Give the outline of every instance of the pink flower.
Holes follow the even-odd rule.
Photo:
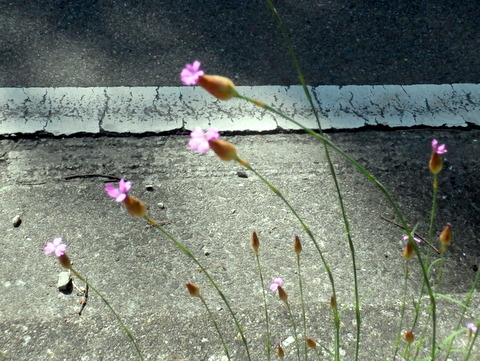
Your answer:
[[[205,132],[199,127],[198,127],[189,134],[191,138],[189,142],[189,146],[191,150],[196,150],[200,153],[204,153],[210,149],[209,141],[214,139],[218,139],[220,136],[219,132],[215,128],[211,128]]]
[[[474,333],[477,331],[477,326],[473,323],[467,323],[466,326],[468,328],[469,332]]]
[[[417,243],[421,243],[422,241],[422,240],[416,237],[413,237],[414,241]],[[405,241],[408,241],[409,239],[410,238],[406,235],[405,235],[401,238]]]
[[[116,202],[122,202],[126,199],[127,195],[127,193],[131,188],[132,184],[130,181],[126,181],[122,178],[119,183],[119,187],[117,189],[114,185],[110,184],[106,184],[105,186],[105,190],[110,197],[115,198]]]
[[[204,71],[200,70],[199,70],[201,63],[197,60],[192,64],[186,64],[180,75],[181,77],[181,81],[186,85],[195,85],[197,84],[198,78],[204,75]]]
[[[61,257],[65,252],[67,246],[66,244],[62,244],[62,238],[58,237],[54,238],[53,242],[48,242],[44,248],[44,253],[47,255],[54,252],[57,257]]]
[[[433,139],[431,145],[432,145],[432,149],[434,153],[441,154],[447,153],[446,145],[444,144],[438,145],[438,141],[435,139]]]
[[[272,292],[276,292],[279,286],[282,286],[283,282],[283,279],[279,278],[275,278],[273,283],[269,286],[269,288]]]

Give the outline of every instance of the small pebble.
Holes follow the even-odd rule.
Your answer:
[[[154,191],[154,186],[152,185],[146,185],[146,190],[149,191]]]
[[[164,203],[161,202],[156,205],[161,209],[164,209],[165,207]]]
[[[16,228],[20,226],[22,222],[22,221],[19,215],[16,215],[12,220],[13,226]]]
[[[61,272],[59,275],[57,285],[57,289],[58,287],[59,291],[68,291],[71,281],[70,272]]]

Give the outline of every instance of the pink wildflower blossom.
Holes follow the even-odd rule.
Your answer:
[[[422,240],[416,237],[413,237],[414,241],[417,243],[421,243],[422,241]],[[409,239],[410,238],[406,235],[405,235],[401,238],[405,241],[408,241]]]
[[[269,288],[272,292],[276,292],[279,286],[282,286],[283,282],[283,279],[279,278],[275,278],[273,283],[269,286]]]
[[[204,75],[204,71],[200,70],[199,71],[201,64],[197,59],[193,64],[186,64],[185,67],[180,74],[182,83],[186,85],[196,85],[198,81],[199,77],[203,76]]]
[[[475,333],[477,330],[477,326],[473,323],[467,323],[466,326],[471,333]]]
[[[215,139],[219,139],[220,135],[217,129],[211,128],[205,132],[199,127],[198,127],[189,134],[191,138],[189,142],[189,146],[191,150],[196,150],[200,153],[204,153],[210,149],[209,141]]]
[[[47,255],[54,252],[57,257],[61,257],[65,252],[67,245],[62,243],[62,238],[58,237],[51,242],[48,242],[44,248],[44,253]]]
[[[127,196],[127,192],[131,189],[132,184],[130,181],[126,181],[122,178],[119,183],[119,187],[117,189],[114,185],[110,184],[106,184],[105,186],[105,190],[110,197],[115,198],[116,203],[117,202],[123,202],[126,198]]]
[[[431,145],[432,145],[432,149],[434,153],[441,154],[447,153],[446,145],[444,144],[438,145],[438,141],[435,139],[433,139]]]

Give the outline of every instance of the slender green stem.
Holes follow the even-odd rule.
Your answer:
[[[306,339],[307,335],[306,318],[305,304],[303,292],[303,286],[301,273],[300,260],[300,254],[297,253],[296,256],[298,275],[298,279],[300,291],[301,305],[302,316],[303,330],[303,340],[304,348],[305,360],[309,359],[308,358],[307,347]]]
[[[473,282],[468,294],[467,295],[464,303],[465,307],[462,308],[462,311],[459,317],[459,318],[456,329],[459,329],[464,319],[464,316],[466,311],[470,305],[471,300],[477,288],[477,286],[480,280],[480,271],[476,270],[476,275]],[[446,352],[445,361],[447,361],[447,360],[449,356],[453,345],[454,339],[452,338],[449,342]]]
[[[431,209],[430,220],[428,236],[428,241],[433,244],[434,225],[436,213],[437,206],[438,188],[438,183],[437,174],[433,174],[433,184],[432,205]]]
[[[313,243],[319,255],[325,270],[326,270],[332,289],[332,296],[335,300],[337,299],[334,279],[330,268],[313,233],[297,212],[279,190],[258,172],[248,163],[242,161],[236,157],[236,161],[251,171],[279,197],[297,219]],[[340,360],[339,350],[340,328],[340,320],[338,306],[336,302],[332,307],[335,330],[335,359],[336,361]]]
[[[405,261],[405,268],[404,273],[405,273],[403,289],[403,293],[401,311],[400,319],[398,327],[398,330],[395,343],[394,354],[392,360],[393,361],[395,361],[397,355],[401,340],[402,334],[403,323],[405,316],[408,287],[409,271],[408,264],[409,266],[409,261]]]
[[[147,216],[143,216],[148,222],[162,233],[171,241],[186,255],[200,268],[207,278],[212,286],[213,286],[222,299],[226,306],[235,324],[236,328],[240,335],[243,343],[246,350],[248,360],[252,361],[247,341],[242,328],[228,300],[225,295],[221,290],[210,274],[206,269],[190,251],[182,244],[170,233],[167,231],[156,222]]]
[[[144,358],[139,347],[134,338],[131,332],[124,323],[120,317],[110,304],[103,295],[103,294],[98,291],[96,287],[95,287],[73,268],[70,268],[71,272],[78,278],[86,284],[91,289],[97,294],[110,310],[113,314],[117,320],[121,327],[128,337],[133,345],[135,349],[140,360],[144,361]]]
[[[469,361],[470,355],[472,351],[473,346],[475,342],[478,337],[478,335],[480,331],[480,322],[478,322],[476,323],[477,329],[478,330],[474,333],[473,338],[470,343],[464,361]]]
[[[357,270],[354,244],[351,235],[349,222],[343,200],[342,192],[341,192],[336,174],[327,145],[323,143],[324,147],[324,151],[337,194],[347,238],[352,259],[352,272],[354,280],[355,305],[356,325],[356,338],[355,361],[358,361],[360,345],[361,323],[360,303],[359,296]],[[323,132],[318,112],[306,83],[304,75],[290,37],[281,17],[276,8],[272,0],[265,0],[272,13],[282,34],[285,43],[288,49],[289,54],[308,102],[316,120],[320,134],[323,134]]]
[[[284,302],[286,306],[289,313],[289,316],[293,330],[294,334],[294,338],[296,343],[297,357],[299,361],[300,361],[300,348],[298,336],[297,328],[295,320],[289,303],[288,300],[285,300]]]
[[[255,252],[255,256],[260,279],[262,288],[263,300],[265,317],[266,327],[266,343],[267,359],[270,361],[271,359],[271,339],[269,319],[268,308],[264,281],[262,269],[259,257],[258,252]]]
[[[229,361],[231,358],[229,354],[228,349],[217,322],[213,314],[207,304],[204,298],[199,294],[198,296],[206,309],[208,313],[210,318],[214,325],[219,336],[226,355]]]
[[[436,347],[436,302],[427,273],[427,269],[421,255],[420,251],[413,238],[411,231],[399,207],[385,187],[369,172],[351,156],[343,151],[326,137],[307,128],[292,118],[264,103],[238,94],[238,97],[254,104],[270,111],[284,118],[303,129],[304,131],[313,136],[334,150],[354,166],[358,170],[370,181],[376,186],[385,197],[409,238],[412,243],[413,248],[420,266],[430,300],[430,306],[432,314],[432,335],[431,358],[434,359]]]

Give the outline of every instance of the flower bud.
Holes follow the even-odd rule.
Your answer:
[[[408,261],[412,259],[414,251],[414,248],[411,242],[409,240],[407,244],[404,248],[403,251],[403,255],[404,259]]]
[[[440,252],[443,253],[445,252],[446,248],[451,242],[452,238],[451,233],[451,223],[447,223],[446,225],[439,236],[439,239],[441,243],[441,248]]]
[[[285,357],[285,354],[283,349],[281,345],[279,344],[277,347],[277,356],[282,359]]]
[[[198,297],[200,294],[199,287],[196,285],[188,282],[185,284],[188,290],[189,294],[193,297]]]
[[[70,269],[71,267],[71,263],[69,258],[66,253],[63,253],[62,255],[58,257],[59,263],[60,261],[61,266],[67,269]]]
[[[221,139],[213,139],[208,142],[210,146],[219,157],[221,159],[225,161],[230,161],[237,158],[237,154],[236,147],[231,143]]]
[[[330,299],[330,308],[332,309],[336,307],[336,299],[334,295],[332,295]]]
[[[403,337],[404,339],[407,343],[412,343],[414,341],[415,337],[413,331],[414,330],[410,330],[406,332],[405,333]]]
[[[142,201],[134,197],[127,195],[123,203],[125,206],[129,214],[135,217],[144,217],[147,211],[146,206]]]
[[[236,91],[234,83],[229,79],[225,77],[221,76],[213,75],[203,75],[198,78],[197,84],[201,86],[210,93],[217,98],[221,100],[227,100],[233,97],[239,96],[237,91]]]
[[[442,160],[438,153],[434,152],[433,151],[429,162],[429,168],[432,174],[437,174],[442,170],[443,166]]]
[[[251,240],[252,249],[253,248],[256,255],[258,255],[259,244],[259,240],[257,235],[255,230],[254,232],[253,230]]]
[[[317,346],[316,341],[309,337],[306,337],[306,340],[307,346],[313,349],[316,349]]]
[[[294,239],[294,243],[293,248],[294,252],[298,255],[302,252],[302,247],[299,236],[297,235],[295,235]]]
[[[280,300],[281,300],[286,303],[288,302],[288,295],[285,290],[284,290],[282,286],[279,285],[278,288],[278,292]]]

